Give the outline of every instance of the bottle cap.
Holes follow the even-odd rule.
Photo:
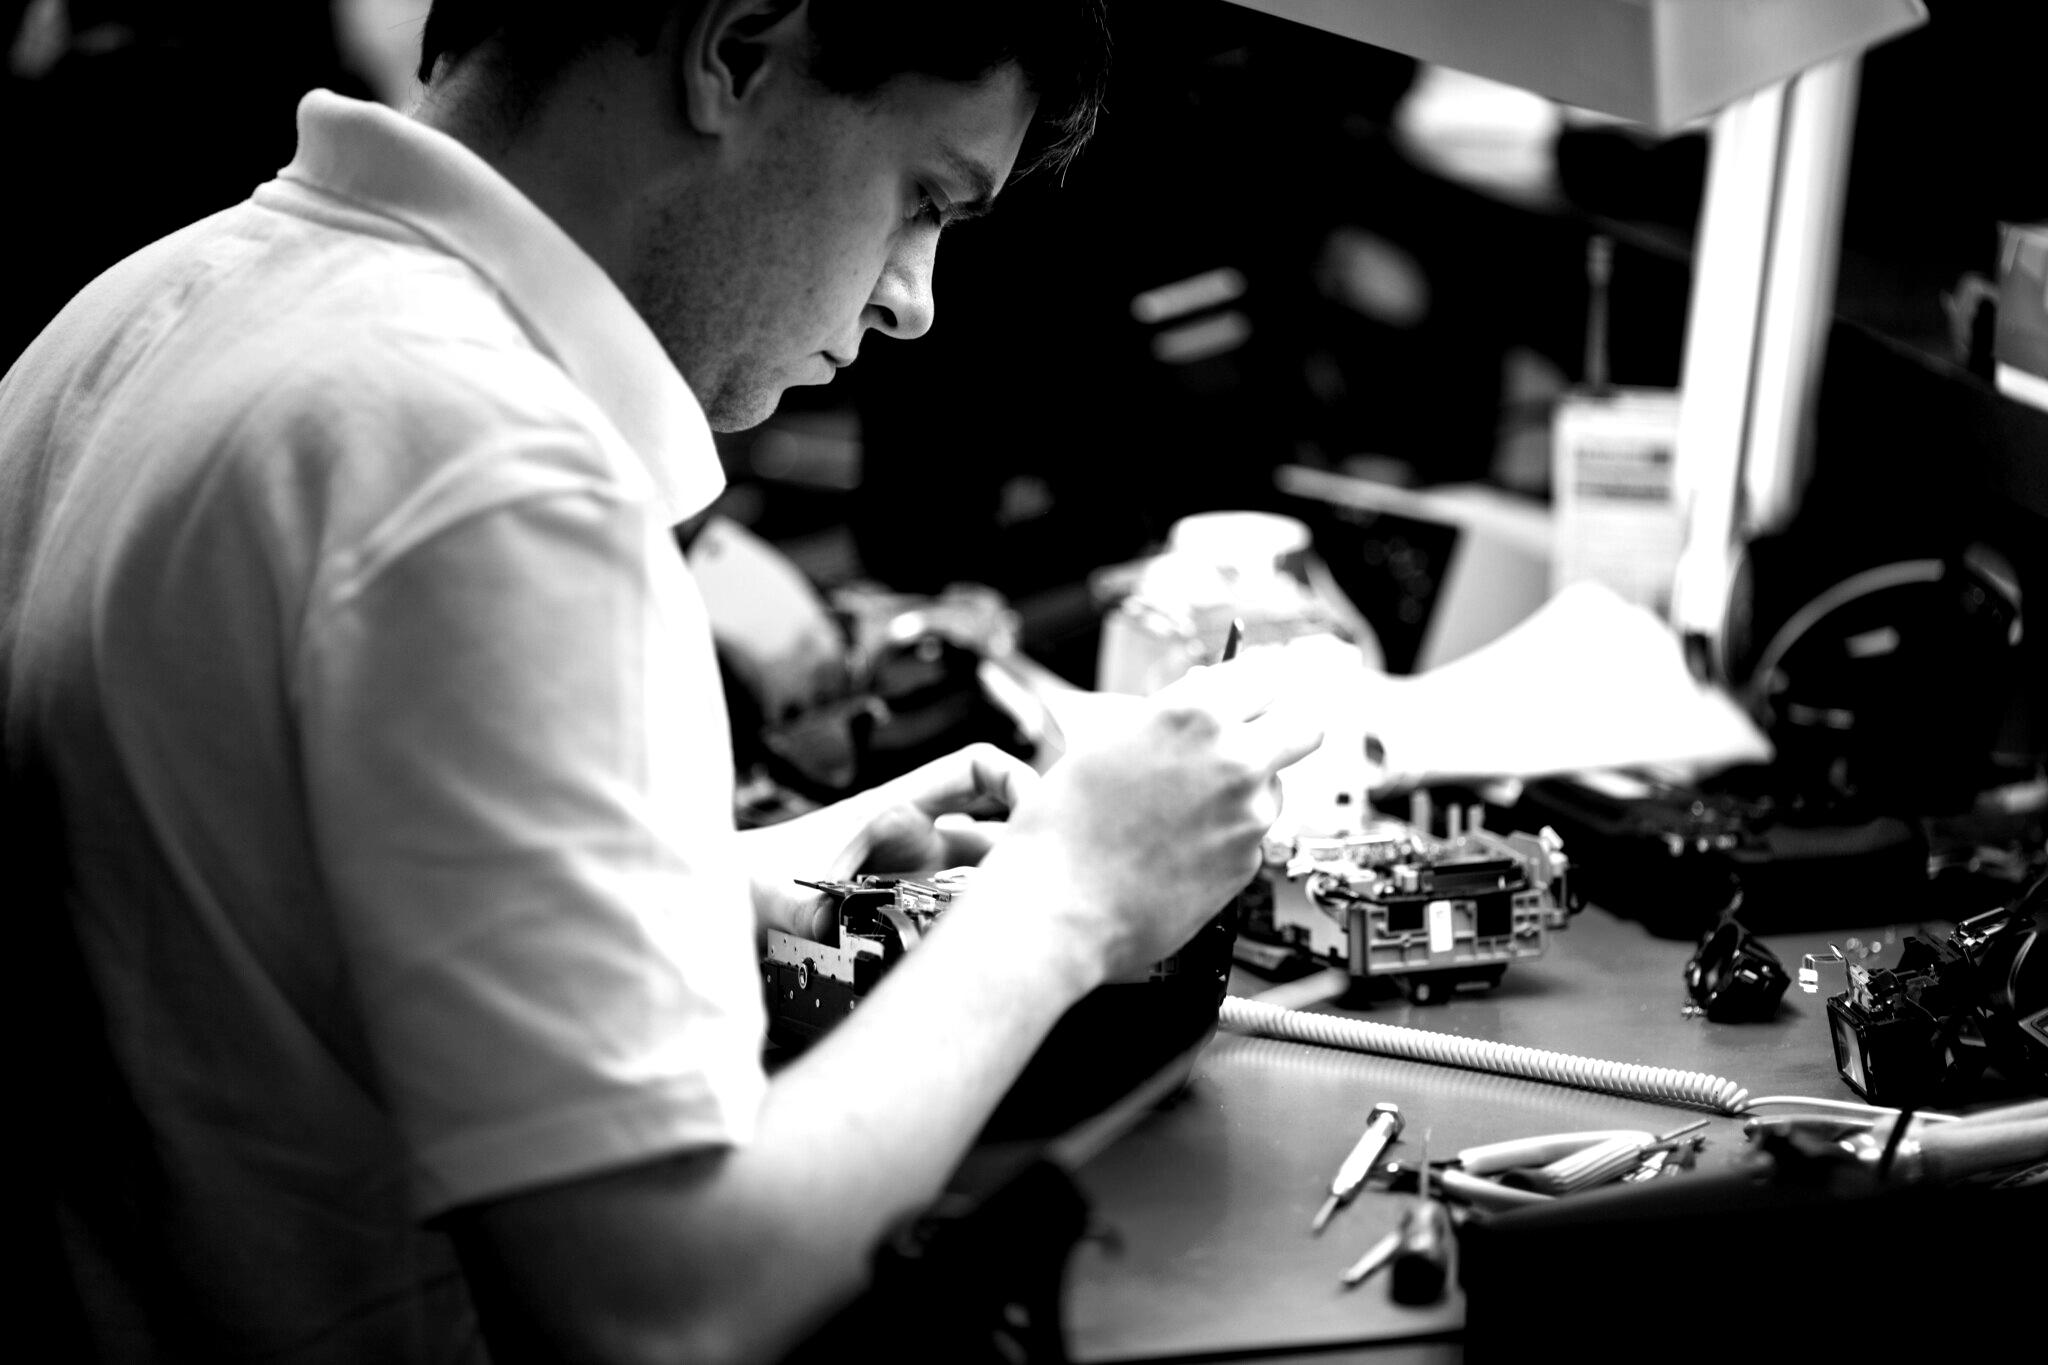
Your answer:
[[[1311,532],[1302,521],[1279,514],[1255,511],[1217,511],[1191,515],[1176,521],[1169,532],[1168,549],[1225,566],[1273,568],[1288,556],[1309,548]]]

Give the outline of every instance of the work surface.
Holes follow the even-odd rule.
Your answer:
[[[1395,1225],[1407,1200],[1370,1186],[1317,1237],[1310,1221],[1375,1102],[1396,1102],[1407,1120],[1391,1159],[1416,1159],[1426,1132],[1433,1159],[1479,1143],[1552,1132],[1624,1127],[1663,1132],[1709,1114],[1705,1110],[1376,1055],[1222,1032],[1201,1053],[1188,1088],[1083,1167],[1078,1179],[1106,1236],[1083,1242],[1071,1261],[1066,1308],[1070,1350],[1083,1362],[1302,1351],[1328,1362],[1332,1348],[1356,1347],[1375,1361],[1455,1361],[1465,1306],[1455,1284],[1441,1305],[1411,1308],[1390,1301],[1384,1274],[1347,1291],[1338,1276],[1366,1247]],[[1576,917],[1540,960],[1517,963],[1493,991],[1421,1007],[1397,996],[1315,1009],[1587,1057],[1716,1074],[1757,1097],[1783,1095],[1859,1100],[1835,1072],[1826,1017],[1826,996],[1841,990],[1841,966],[1823,965],[1820,995],[1789,990],[1773,1022],[1727,1024],[1686,1017],[1682,970],[1695,945],[1655,936],[1593,907]],[[1796,980],[1802,953],[1890,936],[1873,965],[1893,964],[1905,934],[1941,935],[1945,925],[1763,937]],[[1713,1115],[1699,1168],[1725,1168],[1746,1150],[1741,1117]],[[1254,996],[1271,984],[1240,969],[1231,993]]]

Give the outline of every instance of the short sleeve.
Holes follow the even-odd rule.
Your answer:
[[[325,570],[306,623],[296,675],[297,707],[315,845],[384,1097],[413,1157],[421,1213],[691,1148],[746,1140],[765,1086],[759,1060],[762,1017],[747,886],[734,854],[729,735],[702,605],[659,514],[570,451],[501,452],[480,476],[413,506]]]

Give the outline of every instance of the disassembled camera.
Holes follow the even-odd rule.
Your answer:
[[[1498,834],[1480,827],[1475,806],[1470,827],[1460,831],[1455,807],[1449,834],[1440,837],[1418,824],[1376,816],[1354,835],[1269,837],[1261,876],[1252,885],[1235,950],[1238,960],[1269,971],[1293,964],[1337,965],[1356,978],[1395,976],[1413,1001],[1426,1004],[1446,992],[1484,990],[1498,984],[1510,963],[1543,955],[1552,932],[1564,928],[1582,903],[1569,895],[1563,842],[1555,832]]]
[[[2048,881],[2040,882],[2011,904],[1964,920],[1938,946],[1916,937],[1905,938],[1898,966],[1874,971],[1852,962],[1847,967],[1848,989],[1828,999],[1828,1011],[1835,1062],[1843,1079],[1871,1103],[1896,1106],[1967,1100],[1988,1069],[2017,1086],[2048,1092]],[[1811,958],[1801,972],[1802,984],[1815,979]]]
[[[1177,952],[1130,976],[1103,984],[1071,1008],[1048,1035],[991,1120],[987,1136],[1040,1136],[1063,1130],[1121,1097],[1213,1032],[1228,981],[1243,898],[1233,898]],[[763,975],[771,1042],[794,1051],[808,1045],[852,1012],[892,967],[916,947],[971,885],[974,868],[960,867],[918,878],[864,874],[847,881],[803,881],[833,903],[836,941],[817,941],[779,930],[768,930]]]
[[[848,882],[796,881],[837,900],[837,943],[816,942],[775,928],[768,931],[764,971],[771,1039],[788,1046],[809,1043],[851,1012],[891,965],[917,944],[966,879],[967,868],[939,872],[922,882],[900,877],[862,876]]]

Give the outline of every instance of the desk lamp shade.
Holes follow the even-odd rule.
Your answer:
[[[1928,13],[1922,0],[1232,0],[1240,4],[1414,57],[1520,87],[1555,100],[1667,132],[1819,63],[1857,52],[1925,22]]]

